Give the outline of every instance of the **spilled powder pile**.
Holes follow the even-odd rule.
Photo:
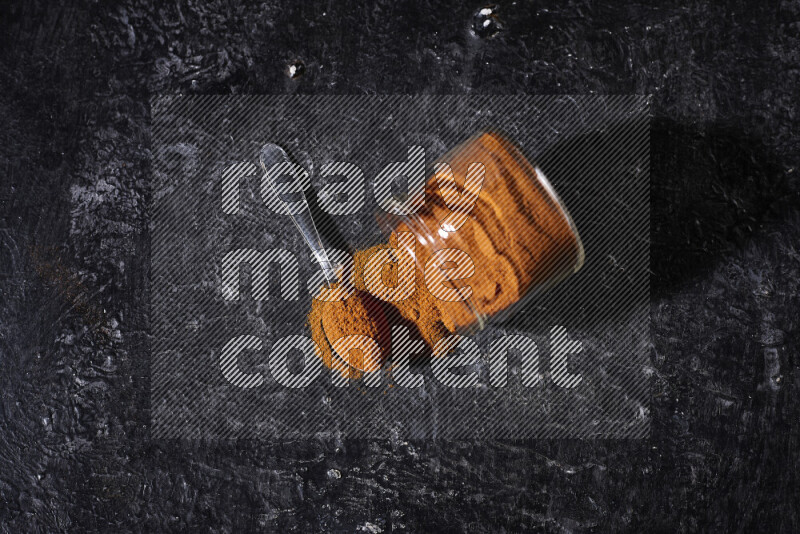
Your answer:
[[[321,351],[323,362],[327,367],[336,370],[344,376],[355,379],[360,378],[364,371],[369,372],[379,369],[389,351],[389,342],[390,330],[383,309],[383,303],[365,291],[357,291],[346,300],[327,302],[314,299],[308,318],[312,338]],[[378,347],[365,350],[347,350],[348,346],[337,345],[338,352],[332,345],[351,335],[364,335],[376,341]],[[338,354],[344,354],[345,359]]]
[[[430,348],[444,336],[470,328],[478,322],[478,315],[491,316],[517,303],[532,287],[556,281],[578,270],[583,262],[583,248],[570,218],[547,183],[513,143],[496,132],[486,132],[472,138],[438,159],[450,166],[458,186],[463,191],[469,164],[476,162],[483,164],[485,175],[479,196],[463,225],[455,231],[445,232],[439,224],[452,212],[445,202],[436,174],[426,182],[426,203],[417,213],[394,226],[394,232],[412,232],[416,237],[416,289],[407,299],[391,302],[380,301],[369,293],[363,278],[364,266],[374,253],[397,244],[393,242],[355,252],[352,282],[356,292],[345,301],[327,302],[314,299],[309,317],[312,338],[320,347],[325,364],[346,376],[358,379],[362,374],[379,368],[390,352],[390,318],[397,315],[416,326],[419,335]],[[450,287],[470,286],[472,293],[469,303],[443,301],[432,295],[425,284],[424,267],[435,251],[448,248],[460,249],[470,256],[475,267],[474,275],[461,281],[449,283]],[[332,347],[344,336],[362,334],[374,338],[378,347],[373,350],[349,351],[347,346]],[[389,263],[380,275],[389,288],[397,283],[396,267]]]
[[[358,379],[366,372],[378,370],[389,353],[391,328],[390,320],[398,315],[415,326],[420,337],[431,347],[440,339],[451,332],[445,325],[435,304],[436,298],[427,291],[421,271],[417,268],[416,289],[408,299],[394,302],[384,302],[374,297],[367,291],[363,273],[368,259],[379,250],[390,248],[388,243],[355,252],[353,260],[353,285],[355,292],[345,300],[329,302],[314,299],[308,319],[312,339],[320,347],[324,364],[349,378]],[[365,335],[375,340],[381,350],[352,350],[346,345],[333,348],[337,341],[349,335]],[[385,284],[391,287],[397,284],[397,274],[391,263],[381,274]]]

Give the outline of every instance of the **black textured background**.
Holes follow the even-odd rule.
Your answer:
[[[655,3],[564,1],[502,2],[493,38],[469,33],[478,4],[381,1],[363,6],[342,2],[237,4],[197,2],[20,2],[0,8],[2,54],[0,76],[0,529],[7,532],[208,530],[213,531],[600,531],[792,531],[800,528],[799,487],[798,321],[800,274],[800,215],[798,211],[798,83],[800,79],[800,2]],[[652,438],[633,441],[427,442],[337,440],[284,443],[165,442],[148,440],[147,271],[147,192],[149,177],[149,96],[181,93],[652,93]],[[305,63],[304,75],[291,79],[286,66],[298,59]]]

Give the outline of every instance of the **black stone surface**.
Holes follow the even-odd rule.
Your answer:
[[[236,4],[232,2],[33,2],[4,4],[0,37],[0,403],[0,530],[11,532],[96,531],[522,531],[791,532],[800,528],[799,485],[798,320],[800,277],[800,214],[798,210],[798,87],[800,80],[800,2],[660,3],[564,1],[503,2],[493,11],[490,32],[473,33],[480,4],[381,1],[361,6],[334,2]],[[147,270],[148,259],[149,97],[175,93],[629,93],[652,94],[652,437],[635,441],[429,442],[320,440],[289,443],[158,442],[148,439]]]

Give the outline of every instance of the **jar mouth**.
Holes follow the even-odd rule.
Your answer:
[[[415,242],[419,242],[422,246],[434,251],[448,248],[448,244],[444,241],[449,238],[449,234],[457,235],[457,232],[447,232],[440,227],[432,230],[417,212],[407,215],[401,215],[391,214],[380,210],[374,215],[381,231],[387,236],[391,235],[399,225],[404,225],[414,234]],[[473,324],[466,328],[459,329],[459,333],[466,334],[483,329],[489,317],[480,311],[473,297],[469,297],[460,301],[474,318]],[[414,250],[405,249],[407,252],[413,255],[418,272],[424,272],[425,266],[421,260],[421,255]]]

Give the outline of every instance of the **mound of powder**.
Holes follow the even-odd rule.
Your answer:
[[[379,369],[389,354],[390,344],[390,330],[380,301],[365,291],[356,290],[351,296],[344,300],[328,302],[314,299],[308,320],[312,338],[320,349],[323,362],[327,367],[336,370],[346,377],[356,379],[362,376],[364,372],[371,372]],[[375,343],[367,342],[363,339],[355,340],[349,336],[364,336]]]

